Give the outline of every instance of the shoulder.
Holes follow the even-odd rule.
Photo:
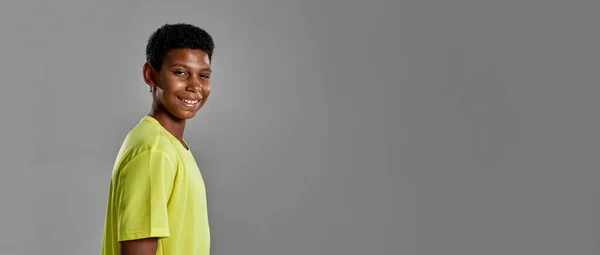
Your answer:
[[[142,121],[134,128],[129,132],[124,141],[121,149],[119,153],[120,163],[123,164],[128,162],[133,158],[144,155],[155,155],[168,158],[169,161],[176,162],[178,153],[177,149],[164,130],[154,125],[150,125]]]
[[[143,175],[155,173],[167,173],[174,174],[177,172],[179,161],[175,148],[171,145],[170,141],[163,139],[159,136],[154,138],[141,139],[128,142],[128,149],[119,155],[117,162],[115,174],[122,179],[124,174],[131,176]],[[163,176],[162,174],[158,176]]]

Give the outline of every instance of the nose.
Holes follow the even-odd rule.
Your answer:
[[[193,92],[194,93],[198,93],[202,91],[202,83],[200,81],[193,79],[192,79],[189,84],[188,86],[188,90]]]

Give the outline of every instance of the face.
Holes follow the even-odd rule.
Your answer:
[[[210,79],[211,73],[209,56],[203,51],[196,49],[173,49],[168,52],[163,61],[160,71],[154,70],[148,62],[144,66],[144,78],[147,84],[152,87],[154,104],[155,110],[163,111],[176,120],[186,120],[194,117],[196,113],[205,103],[210,93]]]

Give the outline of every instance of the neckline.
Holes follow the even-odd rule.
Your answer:
[[[143,119],[151,122],[159,126],[162,131],[166,133],[169,137],[186,151],[190,151],[192,149],[191,148],[187,142],[182,137],[182,141],[181,141],[178,139],[163,126],[160,123],[160,122],[153,117],[149,115],[145,115]]]

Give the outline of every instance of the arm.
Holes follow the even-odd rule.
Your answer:
[[[116,209],[118,213],[118,221],[117,232],[121,255],[155,255],[158,245],[159,238],[165,238],[170,236],[169,229],[168,200],[173,187],[176,167],[175,163],[164,153],[156,151],[147,151],[138,154],[126,163],[119,174],[116,190],[116,196],[119,201]]]
[[[147,238],[145,239],[140,239],[136,240],[124,241],[120,243],[120,255],[155,255],[157,248],[157,238]]]

